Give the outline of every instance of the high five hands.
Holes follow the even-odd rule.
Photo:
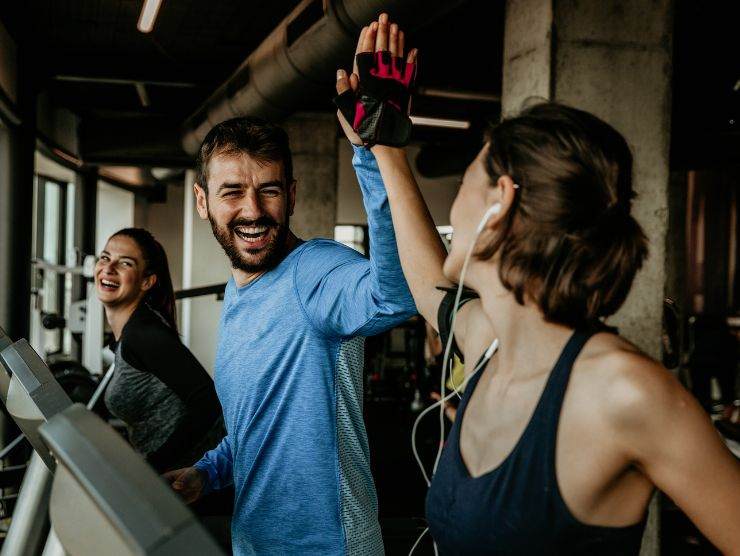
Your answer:
[[[334,100],[338,107],[338,118],[347,137],[354,145],[364,145],[369,148],[375,145],[402,147],[409,142],[411,131],[411,122],[408,116],[411,92],[416,74],[417,49],[412,49],[404,58],[405,44],[405,35],[396,23],[391,23],[387,14],[383,13],[377,21],[362,29],[357,44],[353,72],[349,77],[344,69],[338,69],[336,87],[338,95]]]

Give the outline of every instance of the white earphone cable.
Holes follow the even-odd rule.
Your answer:
[[[496,203],[487,210],[477,227],[475,236],[467,252],[460,275],[458,287],[454,301],[449,336],[446,343],[441,370],[440,393],[440,399],[421,412],[417,417],[412,428],[412,436],[411,440],[413,453],[427,486],[431,486],[431,480],[426,471],[417,450],[415,441],[417,428],[421,419],[439,405],[440,440],[432,471],[432,478],[436,472],[444,446],[445,428],[444,416],[445,403],[454,395],[460,397],[459,388],[455,385],[452,370],[449,365],[458,309],[462,295],[465,275],[478,238],[482,232],[489,218],[501,211],[501,203]],[[484,356],[472,372],[466,375],[460,387],[461,388],[482,368],[484,368],[498,348],[499,344],[498,339],[495,339],[486,351]],[[417,539],[408,555],[411,556],[423,537],[430,529],[426,528]],[[446,382],[448,370],[452,381],[453,392],[446,394]],[[435,555],[437,555],[437,545],[433,543]]]
[[[446,370],[448,369],[457,318],[457,314],[464,286],[464,279],[478,239],[484,228],[489,218],[501,211],[501,203],[496,203],[486,211],[477,228],[475,236],[468,249],[460,275],[458,288],[453,306],[452,318],[450,328],[450,333],[447,341],[443,358],[441,382],[440,385],[440,395],[441,399],[445,399],[446,385]],[[432,476],[435,473],[442,453],[444,442],[444,404],[440,406],[439,420],[440,428],[440,441],[433,468]],[[455,386],[453,380],[453,390],[458,390]]]

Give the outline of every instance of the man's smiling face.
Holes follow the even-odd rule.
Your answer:
[[[287,185],[282,161],[262,161],[242,153],[224,153],[213,156],[207,167],[207,189],[195,184],[198,212],[202,219],[208,218],[214,234],[229,258],[233,268],[249,273],[265,271],[277,265],[284,256],[289,232],[289,218],[293,213],[295,198],[295,180]]]

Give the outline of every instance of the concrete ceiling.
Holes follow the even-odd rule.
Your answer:
[[[103,159],[117,149],[126,157],[126,145],[117,146],[115,136],[101,137],[109,127],[119,130],[118,136],[130,141],[146,134],[156,157],[164,154],[166,163],[188,162],[176,143],[181,123],[214,91],[297,4],[296,0],[164,0],[154,31],[144,35],[135,28],[143,0],[30,0],[0,2],[0,19],[19,45],[20,65],[32,72],[40,92],[46,92],[58,105],[67,107],[81,117],[83,145],[103,145]],[[740,70],[736,60],[736,28],[739,8],[736,2],[700,2],[677,0],[675,9],[673,117],[673,161],[679,165],[698,160],[710,164],[715,153],[724,160],[731,159],[738,144],[740,113]],[[500,95],[503,34],[504,0],[469,0],[446,17],[420,30],[407,41],[421,49],[419,86],[460,90]],[[468,114],[479,120],[498,118],[497,104],[455,102],[432,97],[419,97],[414,108],[424,114],[453,117]],[[325,101],[300,107],[307,110],[332,110],[333,83],[327,83]],[[129,163],[147,159],[145,140],[131,146]],[[445,134],[423,131],[421,141],[445,141]]]

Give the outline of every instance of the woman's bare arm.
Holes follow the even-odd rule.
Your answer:
[[[427,207],[410,169],[404,150],[381,146],[375,146],[373,150],[386,187],[398,244],[399,255],[405,275],[419,312],[436,330],[437,326],[437,311],[445,293],[435,288],[446,282],[442,269],[446,255],[446,252]]]
[[[419,311],[427,321],[437,328],[437,311],[444,294],[435,287],[446,283],[442,270],[446,252],[418,186],[412,174],[404,149],[376,145],[372,149],[378,163],[387,192],[403,271]],[[396,25],[389,22],[387,15],[383,13],[378,21],[362,30],[357,47],[357,53],[387,50],[394,56],[404,56],[404,33]],[[337,91],[340,95],[351,87],[356,90],[359,84],[359,78],[356,71],[349,77],[342,71],[338,72]],[[339,120],[349,140],[356,144],[361,142],[342,114],[338,113]],[[416,51],[412,50],[406,59],[410,62],[415,61]]]
[[[659,364],[639,354],[625,354],[620,358],[623,371],[611,394],[610,412],[616,425],[616,438],[623,446],[628,455],[653,483],[673,500],[712,543],[725,554],[740,554],[740,464],[725,446],[710,420],[690,393],[685,390],[674,377]]]

